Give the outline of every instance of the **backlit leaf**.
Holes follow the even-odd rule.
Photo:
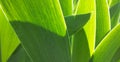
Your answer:
[[[96,47],[99,43],[110,30],[111,29],[110,18],[109,9],[108,2],[105,0],[96,0]]]
[[[16,34],[13,29],[9,23],[7,18],[5,16],[0,6],[0,34],[1,48],[2,62],[6,62],[11,55],[19,44],[20,44],[20,42],[17,36],[16,35]]]
[[[93,58],[93,62],[110,62],[111,61],[113,56],[114,56],[116,52],[120,47],[120,37],[119,39],[120,35],[120,24],[118,25],[114,28],[113,28],[111,32],[108,33],[105,37],[100,43],[97,47],[95,52],[94,53]]]
[[[35,24],[39,26],[41,26],[46,29],[51,31],[52,32],[57,33],[59,35],[64,36],[66,33],[66,27],[64,19],[60,5],[59,0],[0,0],[0,4],[2,5],[3,9],[5,12],[7,16],[10,21],[16,21],[29,22]]]
[[[72,7],[72,0],[59,0],[59,1],[61,5],[61,6],[64,16],[72,15],[73,12],[71,11],[73,10]]]
[[[96,30],[95,32],[96,26],[96,21],[95,16],[96,18],[95,5],[95,0],[79,0],[78,3],[78,5],[76,9],[75,15],[78,14],[82,14],[91,13],[90,19],[89,19],[87,23],[83,28],[83,29],[76,33],[76,35],[73,35],[73,39],[71,40],[73,40],[72,44],[73,42],[72,53],[72,62],[88,62],[90,58],[91,57],[94,50],[95,35]],[[81,38],[79,39],[81,40],[76,40],[80,37],[83,37]],[[85,44],[86,43],[88,44]],[[86,48],[83,48],[84,47]],[[79,58],[76,58],[77,57]]]

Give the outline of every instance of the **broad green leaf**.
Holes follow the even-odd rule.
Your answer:
[[[65,36],[66,32],[66,27],[64,19],[60,5],[59,0],[0,0],[0,4],[2,5],[3,9],[7,15],[8,19],[12,21],[14,20],[15,21],[29,22],[35,24],[39,26],[41,26],[46,29],[51,31],[52,32],[59,34],[57,35]]]
[[[25,48],[28,53],[29,54],[33,61],[37,62],[41,61],[42,62],[50,62],[48,61],[55,62],[69,62],[70,60],[69,47],[68,36],[67,38],[63,38],[66,36],[66,27],[63,15],[61,10],[60,5],[58,0],[51,0],[53,1],[47,0],[33,0],[35,1],[23,0],[18,1],[14,0],[0,0],[3,8],[4,8],[4,10],[7,15],[8,19],[15,22],[15,21],[21,21],[21,23],[18,22],[18,24],[17,26],[13,24],[13,26],[15,29],[17,33],[20,38],[22,44]],[[24,28],[19,27],[21,26]],[[37,57],[42,56],[39,58]],[[25,25],[26,23],[27,25],[27,26]],[[23,24],[25,26],[22,26]],[[45,59],[48,58],[48,60]],[[50,30],[51,32],[48,31]],[[51,39],[54,38],[56,39]],[[20,26],[18,25],[20,24]],[[16,27],[18,28],[15,28]],[[38,28],[39,27],[41,28]],[[49,32],[46,32],[47,31]],[[55,33],[52,33],[53,32]],[[58,34],[55,34],[56,33]],[[56,47],[57,46],[59,47]]]
[[[65,17],[65,19],[68,31],[69,35],[73,35],[73,34],[81,29],[82,29],[82,28],[88,21],[90,17],[90,13],[88,14],[74,15]]]
[[[119,9],[120,5],[120,3],[117,4],[110,8],[110,12],[111,20],[111,28],[115,28],[113,27],[117,25],[118,24],[119,24],[120,11],[120,7]]]
[[[74,41],[73,45],[72,58],[72,62],[90,62],[88,61],[90,58],[90,54],[88,42],[85,31],[83,29],[77,33],[74,34],[73,41]]]
[[[14,52],[9,59],[8,62],[33,62],[29,60],[31,60],[27,54],[24,49],[20,44],[19,46]]]
[[[26,51],[27,53],[28,51],[29,56],[32,60],[34,62],[70,62],[71,58],[70,57],[70,47],[69,40],[67,34],[65,34],[67,35],[63,37],[58,35],[43,28],[34,24],[28,23],[29,22],[24,22],[12,21],[11,23],[15,30],[18,36],[21,41],[21,43],[25,49]]]
[[[83,30],[81,30],[75,34],[79,34],[77,35],[73,35],[73,41],[72,44],[73,42],[72,53],[72,59],[73,61],[71,62],[89,62],[90,56],[92,56],[92,54],[94,50],[95,35],[96,23],[96,18],[95,20],[96,15],[95,8],[95,0],[79,0],[78,2],[78,6],[77,6],[75,14],[82,14],[91,13],[91,16],[87,23],[83,28]],[[79,36],[83,38],[80,38],[80,40],[76,40],[79,38],[75,38],[75,37],[79,37]],[[78,57],[79,54],[83,54],[79,56],[81,58],[75,58]],[[88,42],[87,43],[87,44],[84,43]],[[78,45],[73,45],[76,44]],[[82,48],[85,47],[87,48]],[[82,42],[82,46],[81,44]],[[77,47],[78,46],[80,47]]]
[[[116,27],[112,29],[112,31],[108,33],[105,37],[96,48],[96,49],[93,56],[93,62],[110,62],[111,61],[113,56],[114,56],[116,52],[120,47],[120,24],[116,26]]]
[[[1,48],[2,62],[6,62],[11,55],[19,44],[20,44],[18,37],[17,38],[16,34],[13,29],[9,23],[7,18],[5,16],[3,12],[1,6],[0,9],[0,34]]]
[[[104,37],[108,32],[109,30],[110,32],[111,27],[110,20],[110,16],[109,11],[108,2],[105,0],[96,0],[96,41],[95,45],[97,46],[99,43]]]
[[[72,0],[59,0],[59,1],[61,5],[61,6],[64,16],[72,15],[73,12],[71,11],[73,10],[72,7]]]

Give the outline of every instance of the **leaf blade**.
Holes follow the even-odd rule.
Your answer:
[[[10,1],[4,0],[0,0],[1,2],[1,6],[2,4],[3,9],[7,15],[8,19],[12,21],[14,20],[15,21],[29,22],[35,24],[39,26],[41,26],[46,29],[51,31],[52,32],[57,33],[59,35],[64,36],[66,33],[66,26],[62,12],[62,9],[61,11],[59,0],[33,0],[35,1],[31,0],[30,1],[28,0],[8,0]],[[48,20],[52,20],[52,22],[50,21]]]
[[[77,6],[76,10],[75,15],[78,14],[82,14],[91,13],[90,19],[89,20],[85,26],[84,25],[83,30],[80,30],[80,31],[75,34],[77,34],[81,37],[83,37],[79,39],[81,40],[77,40],[77,39],[75,38],[72,39],[75,40],[76,39],[76,40],[76,41],[71,42],[73,43],[72,51],[73,50],[75,51],[71,53],[73,54],[71,55],[74,55],[74,57],[79,56],[77,55],[81,54],[79,57],[81,57],[81,60],[78,59],[80,58],[74,58],[72,57],[72,60],[75,60],[73,61],[72,62],[76,61],[74,62],[89,62],[89,60],[93,53],[94,49],[95,35],[96,30],[95,32],[96,26],[96,20],[95,16],[96,18],[95,5],[95,0],[79,0]],[[76,43],[80,43],[79,44],[81,43],[85,45],[83,45],[82,44],[80,48],[79,45]],[[85,49],[83,48],[82,47],[87,47]],[[76,35],[74,36],[73,34],[73,37],[76,37]],[[78,50],[74,50],[75,49],[76,49],[79,48]],[[87,42],[87,44],[84,43]],[[75,44],[76,44],[78,45],[74,45]],[[83,54],[80,53],[85,53]],[[77,47],[75,46],[79,46]],[[82,32],[84,33],[81,33]]]
[[[61,5],[61,6],[64,16],[72,15],[73,11],[72,13],[72,0],[59,0],[59,1]]]
[[[1,10],[1,5],[0,7],[0,35],[1,39],[0,37],[1,45],[1,52],[2,58],[2,62],[6,62],[8,59],[12,54],[17,47],[20,43],[20,42],[17,36],[16,35],[16,34],[11,26],[8,21],[8,20],[3,13],[2,8]]]
[[[110,16],[108,4],[109,3],[105,0],[97,0],[96,3],[96,14],[97,12],[96,17],[96,21],[97,19],[96,24],[96,45],[95,45],[96,47],[99,43],[110,30],[111,29]],[[102,4],[102,5],[101,6],[101,4]]]
[[[67,26],[68,32],[70,36],[77,32],[81,29],[83,28],[83,27],[88,21],[90,17],[90,13],[86,14],[82,14],[73,16],[75,15],[71,16],[69,16],[65,17],[66,24]]]
[[[70,60],[70,48],[69,41],[67,36],[65,37],[60,36],[49,31],[43,28],[36,25],[29,23],[17,22],[13,21],[15,22],[11,22],[11,23],[15,30],[17,34],[21,41],[21,43],[30,56],[32,58],[33,62],[69,62]]]
[[[111,20],[111,28],[112,28],[118,24],[119,24],[120,11],[120,10],[119,6],[120,8],[120,3],[117,4],[110,8],[110,12]]]
[[[117,50],[118,48],[119,50],[120,44],[120,37],[119,39],[120,33],[120,24],[118,25],[113,29],[111,29],[113,30],[106,35],[106,36],[97,47],[95,52],[93,56],[93,60],[95,60],[92,62],[110,62],[113,56]],[[107,59],[106,60],[106,58],[107,58]]]

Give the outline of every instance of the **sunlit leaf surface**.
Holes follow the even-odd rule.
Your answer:
[[[110,33],[107,33],[109,34],[105,36],[105,37],[100,43],[97,47],[95,52],[93,56],[93,62],[110,62],[111,61],[113,56],[114,56],[116,52],[120,47],[120,37],[119,39],[120,35],[120,24],[118,25],[114,28],[113,29]]]
[[[110,30],[111,29],[110,18],[109,8],[108,3],[106,0],[96,0],[96,47],[99,43]]]
[[[8,20],[3,13],[1,7],[0,8],[0,38],[1,44],[0,42],[1,46],[1,51],[0,49],[1,53],[2,56],[0,57],[2,58],[2,62],[6,62],[11,55],[19,44],[20,42],[16,34],[8,21]]]
[[[59,0],[0,0],[2,6],[7,16],[10,21],[16,21],[29,22],[35,24],[39,26],[41,26],[46,29],[51,31],[52,32],[59,34],[57,35],[65,36],[66,32],[66,27],[64,19],[60,5]]]

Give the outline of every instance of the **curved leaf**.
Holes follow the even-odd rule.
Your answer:
[[[8,19],[12,21],[16,21],[29,22],[35,24],[39,26],[41,26],[46,29],[51,31],[52,32],[57,33],[59,35],[64,36],[66,33],[66,26],[62,12],[62,9],[61,11],[59,0],[0,0],[0,4],[2,5],[3,9],[7,15]]]
[[[105,37],[100,43],[97,47],[94,53],[93,58],[93,62],[110,62],[111,61],[113,56],[114,56],[116,52],[120,47],[120,37],[119,39],[120,35],[120,24],[118,25],[114,28],[113,29],[110,33],[108,33]],[[106,60],[106,58],[107,58],[107,59]]]
[[[99,43],[110,30],[111,29],[110,18],[109,9],[108,2],[105,0],[96,0],[96,47]]]
[[[20,42],[16,34],[13,29],[9,23],[7,18],[5,16],[3,12],[1,6],[0,8],[0,34],[1,48],[2,62],[6,62],[11,55],[19,44],[20,44]]]
[[[76,34],[71,37],[73,37],[72,40],[73,45],[72,46],[72,62],[89,62],[89,60],[93,53],[94,49],[95,35],[96,23],[96,19],[95,4],[95,0],[79,0],[77,6],[76,10],[75,15],[78,14],[82,14],[91,13],[90,19],[89,19],[87,23],[83,28],[83,29],[76,33],[74,33]]]

